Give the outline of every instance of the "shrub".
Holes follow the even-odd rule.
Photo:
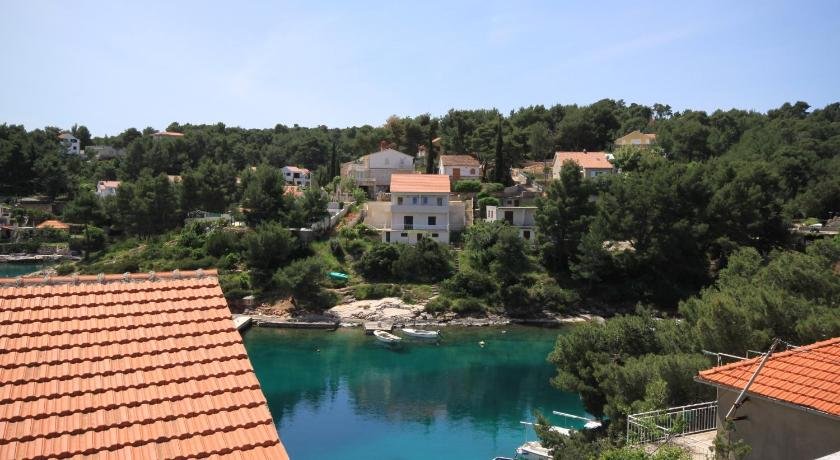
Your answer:
[[[74,264],[67,262],[59,264],[55,267],[56,275],[63,276],[68,275],[74,272],[75,268]]]
[[[453,187],[453,192],[464,193],[476,193],[480,191],[482,187],[480,181],[476,180],[460,180],[455,183]]]
[[[240,258],[237,253],[228,253],[221,257],[218,261],[218,268],[229,270],[235,267],[238,262],[239,262]]]
[[[360,284],[355,287],[354,292],[355,298],[360,300],[373,299],[379,299],[387,297],[399,297],[402,291],[399,285],[391,284]]]
[[[451,308],[454,312],[461,313],[472,313],[484,311],[485,305],[479,300],[475,298],[468,297],[464,298],[460,298],[456,300],[452,303]]]
[[[233,232],[228,232],[221,229],[216,229],[207,236],[204,246],[207,253],[215,257],[220,257],[241,251],[240,250],[239,235]]]
[[[504,184],[499,183],[495,183],[489,182],[491,183],[486,183],[482,184],[481,191],[488,194],[497,193],[504,191]]]
[[[413,246],[399,245],[399,259],[392,264],[392,275],[400,279],[421,282],[435,282],[447,278],[453,271],[451,262],[452,256],[447,246],[427,238],[421,240]]]
[[[455,298],[466,297],[475,297],[487,299],[495,293],[497,289],[497,284],[487,273],[483,273],[475,270],[465,270],[459,272],[441,284],[442,292],[449,297]]]
[[[373,280],[382,280],[391,278],[393,273],[392,269],[395,261],[399,259],[400,253],[395,245],[381,243],[377,243],[361,256],[355,267],[365,278]]]
[[[353,257],[357,259],[361,257],[365,252],[367,248],[366,244],[363,241],[356,239],[352,240],[348,240],[344,245],[347,252]]]
[[[344,262],[345,258],[345,252],[339,240],[331,239],[329,243],[331,252],[336,259],[340,262]]]
[[[426,304],[425,309],[427,312],[434,313],[442,312],[448,310],[451,306],[451,301],[447,298],[439,296],[432,299]]]
[[[555,283],[552,279],[550,281],[539,283],[530,289],[530,296],[532,300],[538,308],[557,312],[561,312],[576,304],[580,301],[580,297],[578,293],[572,290],[562,288]]]

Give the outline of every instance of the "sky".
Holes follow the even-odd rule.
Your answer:
[[[665,103],[677,110],[749,109],[763,111],[802,99],[817,108],[840,100],[840,1],[559,1],[226,1],[0,1],[0,123],[23,124],[28,130],[52,125],[67,129],[75,123],[86,125],[95,136],[118,134],[128,127],[164,129],[169,123],[217,123],[248,128],[270,128],[277,124],[339,127],[383,124],[388,116],[444,115],[449,109],[497,108],[505,112],[528,105],[590,104],[606,97],[644,104]]]

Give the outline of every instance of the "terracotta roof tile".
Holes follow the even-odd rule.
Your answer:
[[[476,158],[470,155],[441,155],[439,159],[440,164],[446,166],[470,166],[479,167],[481,164]]]
[[[839,337],[791,350],[774,354],[769,358],[748,392],[761,396],[807,407],[840,417],[840,341]],[[744,387],[760,362],[762,357],[758,357],[713,368],[699,373],[698,379],[703,382],[740,389]]]
[[[0,458],[43,458],[88,456],[100,458],[262,458],[287,459],[264,398],[213,271],[165,274],[91,277],[40,279],[0,279],[0,398]]]
[[[417,192],[440,193],[450,193],[450,182],[449,177],[445,175],[425,174],[392,174],[390,188],[391,192]]]
[[[613,169],[613,165],[608,160],[605,152],[561,152],[555,152],[555,163],[562,167],[562,163],[567,160],[571,160],[577,163],[581,168],[590,169]]]

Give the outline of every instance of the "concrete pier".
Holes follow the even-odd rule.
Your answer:
[[[374,331],[379,330],[390,332],[393,330],[393,323],[389,322],[376,321],[372,322],[364,322],[364,330],[366,335],[372,335]]]

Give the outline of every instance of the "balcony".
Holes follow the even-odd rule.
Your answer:
[[[701,403],[628,415],[626,432],[628,445],[640,445],[648,452],[655,450],[660,444],[667,443],[690,450],[692,459],[710,459],[715,458],[710,448],[713,447],[717,428],[717,401]]]
[[[390,230],[400,231],[407,230],[416,230],[439,231],[449,231],[449,224],[426,225],[428,224],[412,224],[396,223],[398,224],[393,224]]]

